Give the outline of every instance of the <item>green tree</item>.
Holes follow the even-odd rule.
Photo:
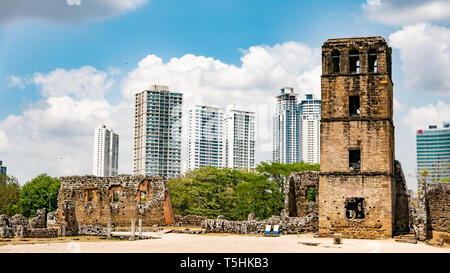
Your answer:
[[[305,171],[320,171],[320,164],[311,164],[300,162],[302,163],[292,163],[290,164],[274,162],[261,162],[256,168],[255,170],[260,173],[266,175],[271,179],[277,183],[281,190],[283,190],[286,182],[290,174],[294,172]]]
[[[193,214],[213,218],[219,215],[224,215],[230,218],[230,209],[233,205],[233,192],[235,187],[240,181],[241,172],[237,170],[226,168],[206,167],[202,167],[188,172],[184,175],[175,178],[169,179],[168,184],[171,193],[172,205],[174,209],[174,213],[184,215]]]
[[[255,173],[245,173],[241,183],[237,184],[234,194],[235,206],[233,207],[232,214],[233,219],[240,220],[247,220],[248,214],[253,213],[257,217],[261,219],[265,219],[273,215],[279,215],[284,206],[284,195],[276,182],[267,179],[267,177],[263,175]]]
[[[57,198],[60,187],[60,182],[58,178],[53,178],[45,174],[41,174],[25,184],[22,188],[20,195],[20,206],[22,213],[25,217],[32,217],[36,216],[36,212],[38,209],[45,208],[49,211],[53,211],[57,209]]]
[[[0,175],[0,214],[6,214],[10,216],[20,213],[19,205],[20,195],[20,186],[18,182],[17,178],[10,176],[6,175]]]

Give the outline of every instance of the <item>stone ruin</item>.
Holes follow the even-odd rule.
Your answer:
[[[415,233],[417,239],[423,241],[431,239],[433,236],[433,231],[444,232],[450,232],[450,183],[438,182],[426,183],[425,177],[420,177],[418,183],[418,201],[417,205],[411,208],[410,216],[411,226]],[[449,244],[450,242],[450,234],[446,236]]]
[[[89,175],[85,176],[79,176],[61,177],[61,186],[58,198],[58,211],[57,222],[61,227],[62,236],[85,235],[105,235],[109,218],[113,227],[129,227],[132,220],[141,219],[143,226],[160,225],[174,225],[174,219],[169,191],[164,178],[159,176],[144,176],[122,175],[110,177],[100,177]]]
[[[250,217],[250,219],[246,221],[232,221],[224,219],[224,217],[219,217],[216,219],[205,219],[202,223],[202,227],[206,229],[206,232],[219,233],[253,234],[263,234],[266,225],[280,225],[279,234],[295,234],[305,232],[313,232],[317,231],[317,221],[318,219],[316,214],[312,213],[302,217],[287,217],[283,212],[281,216],[273,216],[265,220],[261,221]]]
[[[50,217],[55,214],[49,213],[48,215],[45,208],[37,210],[37,216],[33,218],[29,219],[20,214],[15,215],[11,218],[6,215],[0,215],[0,238],[12,238],[16,237],[23,238],[53,238],[58,236],[58,232],[59,228],[48,224],[47,218],[50,214]]]

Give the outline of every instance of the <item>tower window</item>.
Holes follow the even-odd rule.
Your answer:
[[[349,54],[349,63],[350,73],[358,73],[360,72],[360,68],[359,51],[357,50],[351,50]]]
[[[374,49],[369,52],[368,61],[369,68],[368,71],[371,72],[377,72],[377,54]]]
[[[332,73],[339,73],[340,71],[340,52],[336,50],[332,52],[332,60],[331,64],[332,68]]]
[[[360,96],[349,96],[349,115],[352,116],[360,116]]]
[[[360,168],[360,162],[361,164],[360,157],[360,150],[355,149],[353,150],[349,150],[349,167],[353,169],[354,170],[359,170]]]
[[[347,219],[363,219],[365,218],[364,207],[364,198],[358,197],[349,197],[351,198],[347,198],[345,203],[346,215]]]

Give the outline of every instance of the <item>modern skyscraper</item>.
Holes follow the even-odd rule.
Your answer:
[[[253,112],[243,111],[234,109],[232,105],[226,107],[226,112],[224,122],[224,133],[225,137],[224,142],[225,155],[224,158],[225,162],[224,167],[250,170],[255,167],[255,113]]]
[[[6,175],[6,173],[7,167],[2,165],[2,161],[0,161],[0,175]]]
[[[273,120],[273,161],[283,163],[292,163],[301,161],[300,154],[300,114],[297,99],[297,95],[290,86],[281,89],[281,94],[276,97],[277,99],[274,117]]]
[[[182,122],[182,93],[178,93],[170,92],[168,86],[153,85],[148,89],[136,94],[135,97],[135,124],[134,147],[134,174],[149,175],[159,175],[168,178],[173,177],[181,173],[181,144]]]
[[[97,176],[113,176],[118,174],[118,158],[119,140],[119,136],[114,133],[112,129],[107,129],[105,125],[95,128],[94,145],[93,168],[93,174]]]
[[[445,121],[442,128],[437,128],[437,125],[430,125],[428,129],[421,129],[416,132],[417,158],[417,170],[419,175],[425,168],[429,173],[427,177],[427,182],[432,182],[441,181],[441,179],[450,179],[450,123]]]
[[[320,164],[320,129],[321,107],[321,100],[314,99],[312,94],[306,94],[306,99],[301,101],[299,105],[300,114],[301,132],[301,161],[312,164]]]
[[[189,109],[187,152],[186,169],[188,170],[192,170],[202,166],[211,166],[222,167],[224,162],[223,159],[223,124],[224,112],[222,108],[218,108],[200,105],[196,105]]]

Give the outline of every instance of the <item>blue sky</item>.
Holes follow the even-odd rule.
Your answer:
[[[215,104],[217,99],[209,96],[216,93],[230,99],[242,97],[242,105],[256,95],[264,98],[274,97],[284,85],[293,85],[301,94],[310,89],[315,94],[319,94],[317,68],[320,64],[320,47],[327,38],[381,35],[393,46],[393,69],[394,91],[397,108],[395,113],[396,137],[396,156],[403,164],[410,185],[414,185],[415,153],[414,128],[450,120],[449,104],[449,14],[437,11],[449,7],[448,1],[412,1],[407,6],[401,1],[384,0],[360,1],[263,1],[151,0],[69,1],[55,5],[55,0],[42,0],[42,8],[29,0],[0,2],[0,42],[0,154],[0,158],[8,167],[8,172],[18,177],[21,183],[42,172],[55,176],[91,173],[93,124],[110,121],[121,136],[121,151],[120,170],[131,173],[131,127],[126,127],[115,114],[123,117],[130,113],[130,89],[162,79],[159,83],[192,90],[180,90],[192,93],[193,101]],[[93,120],[72,117],[51,103],[57,100],[80,106],[95,105],[99,107],[73,108],[74,112],[81,113],[93,111]],[[279,79],[265,83],[264,79],[275,73],[283,65],[290,66]],[[268,160],[271,153],[266,146],[257,153],[257,159]],[[252,78],[261,89],[249,91]],[[63,88],[74,81],[80,84],[79,88]],[[426,60],[429,66],[409,68]],[[230,78],[223,78],[222,69],[229,69]],[[55,162],[55,158],[62,157],[68,162]],[[45,9],[45,4],[54,5],[54,10]],[[302,85],[298,77],[311,84]],[[28,170],[23,170],[22,164],[30,166]],[[218,84],[207,81],[217,78]],[[436,44],[426,42],[437,38]],[[418,37],[423,37],[422,42],[414,41]],[[258,81],[261,73],[268,73]],[[82,77],[95,77],[96,81]],[[230,89],[226,84],[237,85]],[[181,70],[173,69],[178,64]]]

